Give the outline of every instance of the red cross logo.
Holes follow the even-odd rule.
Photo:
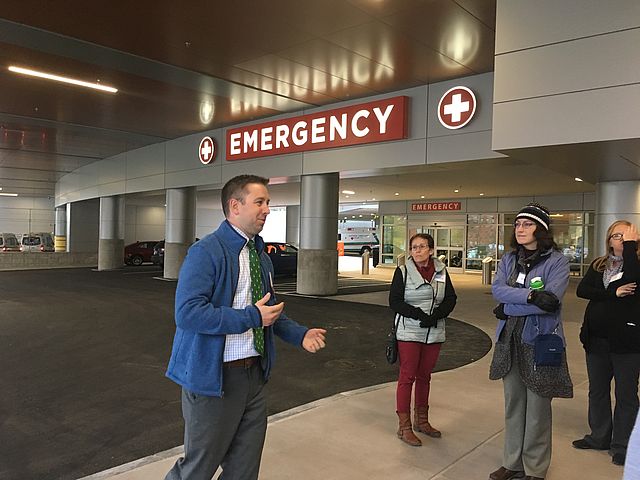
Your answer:
[[[216,153],[216,143],[211,137],[205,136],[200,142],[198,151],[199,157],[202,164],[207,165],[215,159]]]
[[[474,94],[469,88],[461,86],[457,86],[448,90],[441,98],[438,107],[438,118],[440,122],[445,128],[452,129],[458,129],[463,127],[469,123],[473,117],[476,109],[476,99]]]

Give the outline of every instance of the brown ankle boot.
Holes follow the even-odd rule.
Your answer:
[[[399,419],[399,428],[397,434],[398,438],[399,438],[406,443],[412,446],[421,446],[422,444],[421,440],[413,433],[410,416],[410,413],[402,413],[398,412],[397,414]]]
[[[428,419],[428,413],[429,407],[427,406],[425,407],[419,407],[415,408],[414,413],[414,430],[425,434],[431,437],[436,438],[441,438],[441,432],[431,426]]]

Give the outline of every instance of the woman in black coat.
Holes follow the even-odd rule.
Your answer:
[[[640,262],[638,258],[638,233],[636,227],[627,221],[616,221],[607,230],[607,255],[595,259],[576,290],[578,296],[589,300],[579,338],[585,348],[589,387],[588,419],[591,433],[572,443],[575,448],[584,449],[609,450],[614,464],[623,465],[625,461],[627,445],[639,407],[638,384],[640,369],[640,293],[636,294],[637,283],[640,278]],[[611,414],[611,381],[614,377],[616,402],[613,418]]]

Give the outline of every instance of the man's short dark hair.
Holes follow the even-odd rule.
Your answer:
[[[231,199],[235,199],[243,203],[246,193],[245,187],[249,184],[260,184],[267,186],[269,182],[269,179],[254,175],[239,175],[229,180],[224,186],[222,190],[221,199],[222,206],[225,217],[229,217],[229,202]]]

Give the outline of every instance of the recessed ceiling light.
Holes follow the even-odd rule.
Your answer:
[[[75,85],[94,89],[104,91],[111,93],[115,93],[119,90],[113,87],[102,85],[98,83],[93,83],[57,75],[14,66],[9,66],[8,69],[12,72],[26,75]]]
[[[376,199],[374,198],[372,198],[372,201],[376,201]]]
[[[2,191],[2,187],[0,187],[0,191]]]
[[[395,196],[399,196],[400,195],[399,192],[395,192],[394,194]]]
[[[362,218],[364,216],[360,214],[359,217],[360,218]]]
[[[16,197],[19,195],[16,193],[0,193],[0,196],[5,196]]]
[[[350,196],[349,195],[345,195],[346,198],[350,198]]]
[[[478,195],[483,196],[484,196],[484,193],[481,193]]]
[[[459,191],[459,189],[454,189],[454,193],[458,193]]]
[[[423,195],[422,194],[420,198],[423,199],[426,197]]]
[[[343,190],[341,193],[348,195],[354,195],[355,193],[354,191],[348,190]]]
[[[577,182],[582,182],[584,181],[580,178],[578,177],[576,177],[573,179]]]

